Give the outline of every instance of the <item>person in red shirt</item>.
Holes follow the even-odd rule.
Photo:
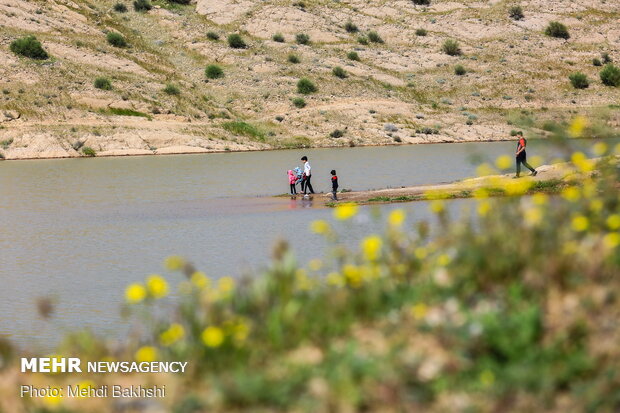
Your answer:
[[[335,170],[331,170],[332,195],[333,199],[333,200],[337,201],[337,190],[339,185],[338,184],[338,178]]]
[[[520,130],[518,133],[517,131],[518,140],[516,152],[516,178],[520,177],[521,165],[522,164],[531,171],[531,176],[536,176],[537,172],[532,166],[527,163],[526,156],[526,140],[523,136],[523,134]]]

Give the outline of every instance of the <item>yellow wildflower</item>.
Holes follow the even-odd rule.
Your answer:
[[[246,341],[248,336],[249,336],[250,328],[247,322],[243,320],[240,320],[234,325],[232,333],[233,338],[237,344],[241,344]]]
[[[600,212],[603,208],[604,205],[602,200],[600,199],[593,199],[590,203],[590,209],[595,212]]]
[[[374,261],[378,259],[382,247],[383,241],[378,235],[372,235],[365,238],[361,243],[361,248],[363,252],[365,258],[369,261]]]
[[[196,271],[191,275],[190,280],[193,285],[197,288],[199,289],[203,289],[209,287],[212,281],[208,278],[204,272]]]
[[[614,249],[620,245],[620,234],[616,232],[612,233],[610,233],[605,235],[603,238],[603,244],[606,248],[610,249]]]
[[[580,232],[587,230],[589,226],[589,221],[587,217],[580,215],[574,216],[571,222],[571,226],[575,231]]]
[[[486,176],[494,174],[495,171],[493,169],[488,163],[482,163],[477,167],[476,171],[478,176]]]
[[[437,200],[430,202],[429,208],[432,212],[438,214],[444,211],[445,207],[444,205],[444,201]]]
[[[201,336],[203,342],[207,347],[216,348],[222,345],[224,338],[224,333],[222,329],[218,327],[214,326],[208,326],[203,332]]]
[[[541,205],[546,205],[548,202],[548,196],[545,194],[541,193],[537,193],[533,195],[532,196],[532,202],[536,205],[543,206]]]
[[[563,198],[570,202],[575,202],[579,200],[581,196],[581,194],[579,188],[572,186],[574,187],[569,187],[564,189],[561,194]]]
[[[441,254],[437,259],[437,265],[443,267],[447,266],[451,261],[451,259],[449,255],[445,254]]]
[[[311,271],[319,271],[323,267],[323,263],[322,260],[318,259],[314,259],[310,261],[308,265]]]
[[[513,161],[511,157],[507,155],[503,155],[499,157],[498,157],[495,162],[497,168],[501,170],[509,169],[512,165]]]
[[[224,294],[228,294],[232,292],[235,287],[235,281],[232,277],[228,276],[224,276],[218,280],[218,289]]]
[[[185,262],[183,258],[179,256],[170,256],[165,259],[165,263],[164,264],[166,269],[170,271],[177,271],[183,268],[185,264]]]
[[[348,284],[355,288],[360,287],[363,281],[361,272],[358,267],[348,264],[343,267],[342,272]]]
[[[334,211],[334,217],[338,220],[347,220],[355,216],[358,212],[358,206],[353,203],[345,203],[337,206]]]
[[[596,142],[592,147],[592,152],[597,156],[602,156],[607,152],[608,148],[606,144],[602,142]]]
[[[533,181],[530,179],[525,178],[521,179],[514,180],[516,179],[505,180],[502,186],[508,196],[517,196],[525,194],[530,188],[533,184]]]
[[[182,325],[177,323],[173,323],[169,328],[160,334],[160,341],[163,346],[169,346],[175,343],[180,340],[184,337],[185,333],[184,329]]]
[[[56,387],[52,387],[50,392],[45,396],[44,401],[45,404],[53,408],[59,406],[62,402],[62,396],[61,398],[62,391],[60,388]]]
[[[134,357],[137,362],[151,362],[155,361],[158,357],[158,353],[156,348],[152,346],[143,346],[136,351]]]
[[[585,117],[581,116],[576,116],[572,122],[569,127],[569,133],[571,137],[576,138],[581,136],[583,132],[583,131],[588,124],[588,120]]]
[[[529,208],[525,213],[525,221],[528,225],[532,226],[536,226],[540,224],[541,223],[543,214],[540,208],[535,207],[533,208]]]
[[[401,209],[396,209],[391,212],[388,217],[388,222],[391,227],[401,227],[406,217],[406,213]]]
[[[340,286],[338,287],[344,286],[344,279],[339,273],[335,272],[330,272],[326,277],[327,284],[333,286]]]
[[[307,291],[312,289],[312,283],[310,279],[307,275],[307,273],[305,269],[301,268],[297,269],[295,274],[296,280],[296,288],[301,291]]]
[[[487,215],[491,208],[491,206],[490,202],[485,200],[486,201],[481,201],[478,205],[477,211],[479,215],[484,217],[485,216]]]
[[[421,260],[425,259],[427,257],[428,253],[427,249],[423,247],[419,247],[415,249],[414,252],[415,257]]]
[[[608,227],[612,230],[616,230],[620,229],[620,215],[616,214],[612,214],[607,218],[606,223]]]
[[[481,187],[482,188],[478,188],[473,191],[473,196],[476,198],[481,199],[488,198],[489,196],[489,191],[487,188]]]
[[[127,302],[131,304],[135,304],[143,301],[146,297],[147,293],[145,287],[141,284],[137,283],[133,283],[128,286],[125,291],[125,297]]]
[[[415,320],[420,320],[424,319],[428,312],[428,306],[423,303],[419,303],[414,305],[411,309],[411,313]]]
[[[322,235],[327,233],[330,232],[330,227],[328,223],[324,220],[314,220],[310,225],[310,229],[313,233],[320,234]]]
[[[156,299],[161,298],[167,295],[168,291],[168,284],[166,280],[162,276],[155,274],[148,276],[146,284],[149,295]]]

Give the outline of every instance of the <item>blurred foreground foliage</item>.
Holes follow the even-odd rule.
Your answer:
[[[189,374],[152,378],[169,385],[169,398],[156,402],[173,412],[252,411],[528,411],[618,411],[620,407],[620,288],[620,213],[618,149],[596,141],[597,162],[576,154],[570,156],[580,173],[580,185],[567,187],[560,195],[510,196],[490,199],[482,191],[470,205],[476,212],[452,219],[440,198],[430,204],[437,222],[408,224],[405,210],[395,210],[383,218],[376,209],[374,218],[385,220],[385,233],[368,235],[354,250],[340,242],[337,228],[363,224],[356,205],[344,204],[333,210],[336,223],[315,220],[310,230],[324,236],[331,248],[324,259],[311,261],[301,269],[284,241],[275,247],[271,265],[256,277],[238,280],[228,277],[213,280],[180,257],[168,257],[166,269],[184,274],[175,303],[160,304],[169,291],[167,279],[156,274],[126,288],[127,310],[141,319],[140,329],[124,345],[111,345],[86,332],[68,337],[60,352],[90,360],[189,360]],[[45,409],[82,412],[77,405],[62,401]],[[88,411],[116,410],[112,402],[98,400]],[[557,129],[555,138],[575,130]],[[562,140],[568,151],[571,140]]]

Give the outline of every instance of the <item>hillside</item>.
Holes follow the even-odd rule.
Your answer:
[[[454,1],[432,0],[429,6],[415,5],[412,1],[308,0],[198,0],[186,5],[164,0],[151,1],[152,9],[137,12],[131,0],[0,0],[0,153],[7,159],[83,156],[87,147],[98,156],[248,150],[291,147],[443,142],[507,139],[519,118],[532,115],[538,122],[567,119],[577,113],[608,112],[611,124],[619,125],[618,88],[602,84],[594,59],[620,61],[619,3],[601,0],[579,3],[560,0],[522,1]],[[50,57],[43,60],[30,59],[10,51],[12,41],[34,34]],[[547,36],[544,29],[554,20],[567,26],[570,39]],[[575,89],[567,77],[577,71],[588,75],[589,88]],[[298,93],[297,81],[307,77],[318,90],[308,94]],[[451,56],[442,50],[445,40],[457,40],[461,53]],[[106,36],[118,32],[127,43],[123,48],[111,45]],[[230,48],[227,38],[237,32],[247,47]],[[510,18],[510,9],[520,4],[524,18]],[[209,80],[204,68],[217,64],[210,72]]]

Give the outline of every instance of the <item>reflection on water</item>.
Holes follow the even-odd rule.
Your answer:
[[[448,181],[474,175],[474,167],[467,160],[476,150],[492,158],[514,150],[513,142],[491,143],[307,150],[171,156],[0,162],[0,315],[0,333],[23,345],[37,344],[49,348],[63,328],[89,327],[101,333],[118,331],[118,311],[126,284],[143,279],[148,273],[161,272],[163,258],[172,254],[183,254],[211,276],[236,275],[246,270],[259,268],[267,263],[271,245],[279,236],[289,240],[301,261],[323,255],[325,245],[320,237],[309,233],[308,226],[313,219],[331,219],[331,209],[321,208],[324,197],[318,194],[312,199],[274,198],[268,195],[288,192],[286,171],[299,164],[300,155],[306,154],[312,163],[314,190],[325,191],[330,188],[329,171],[336,168],[343,188],[359,190]],[[380,230],[381,224],[370,220],[368,206],[357,221],[343,226],[345,242],[355,247],[363,234]],[[54,324],[43,322],[35,314],[35,298],[46,295],[55,296],[58,306]],[[426,204],[406,204],[412,222],[428,218]],[[543,142],[532,141],[529,150],[542,152]],[[171,283],[180,281],[179,275],[172,274]],[[386,211],[397,206],[389,205],[380,208]]]

